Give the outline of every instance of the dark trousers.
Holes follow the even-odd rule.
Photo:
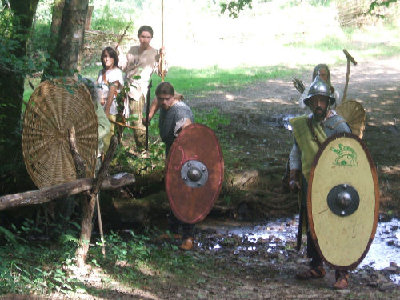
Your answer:
[[[191,224],[183,222],[176,218],[172,211],[168,214],[168,222],[171,233],[178,234],[180,229],[181,229],[182,233],[182,238],[184,239],[195,236],[194,235],[194,224]]]
[[[313,240],[311,236],[310,230],[308,222],[308,216],[304,219],[306,220],[307,236],[307,257],[312,259],[311,260],[310,265],[312,268],[316,268],[318,266],[322,266],[323,261],[317,250]],[[307,215],[307,208],[306,204],[307,196],[307,191],[308,185],[307,181],[303,175],[302,182],[302,187],[301,191],[302,195],[301,199],[302,203],[300,204],[305,208],[305,212]]]

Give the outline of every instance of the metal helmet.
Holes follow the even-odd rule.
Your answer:
[[[336,98],[332,97],[329,83],[327,83],[323,80],[321,79],[319,75],[317,75],[312,83],[311,83],[307,97],[305,97],[303,101],[305,105],[309,106],[309,101],[313,96],[320,95],[325,96],[329,98],[329,105],[335,104],[334,103]]]

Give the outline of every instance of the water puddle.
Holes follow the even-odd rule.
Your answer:
[[[392,266],[400,266],[400,220],[396,219],[392,219],[391,221],[387,222],[382,222],[378,223],[376,234],[373,242],[365,258],[358,267],[358,269],[366,267],[370,267],[376,270],[382,270],[390,268]],[[400,274],[391,274],[390,276],[391,280],[400,285]]]
[[[288,249],[293,249],[296,243],[297,233],[298,216],[294,219],[277,219],[264,224],[253,226],[214,226],[216,232],[211,242],[199,244],[200,247],[206,247],[212,251],[220,251],[227,248],[234,249],[234,254],[238,254],[244,251],[265,251],[269,253],[278,253],[284,256],[288,255]],[[357,268],[355,272],[365,269],[382,270],[394,273],[389,276],[391,280],[397,284],[400,284],[400,276],[399,272],[400,262],[400,220],[396,219],[386,222],[379,222],[375,237],[369,251],[364,259]]]

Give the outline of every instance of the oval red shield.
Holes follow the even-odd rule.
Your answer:
[[[192,224],[202,221],[209,213],[219,195],[222,185],[224,170],[224,163],[221,148],[214,132],[208,127],[201,124],[193,123],[186,127],[175,140],[170,150],[166,165],[166,175],[165,180],[166,190],[172,211],[177,218],[183,222]]]

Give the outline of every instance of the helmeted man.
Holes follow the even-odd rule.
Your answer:
[[[168,156],[169,151],[175,139],[181,131],[184,128],[194,122],[193,114],[189,106],[175,97],[174,96],[175,93],[174,88],[169,82],[162,82],[157,87],[155,91],[156,97],[160,108],[159,123],[159,132],[162,140],[166,145],[166,156]],[[183,242],[180,248],[184,250],[191,250],[193,247],[194,224],[185,223],[180,221],[170,211],[169,218],[170,228],[172,233],[178,233],[179,227],[182,227],[182,236]]]
[[[339,105],[341,101],[339,93],[337,90],[335,90],[331,83],[330,74],[330,70],[327,64],[319,64],[314,67],[314,68],[312,76],[312,81],[314,81],[316,77],[317,76],[318,76],[330,86],[330,90],[331,96],[335,98],[334,104],[333,108]],[[304,90],[299,99],[299,106],[304,109],[306,105],[305,105],[304,101],[308,96],[309,91],[309,87]]]
[[[304,104],[310,108],[312,112],[310,115],[306,115],[294,118],[290,120],[293,130],[295,141],[292,149],[290,153],[290,175],[289,186],[292,191],[300,191],[301,195],[302,206],[306,207],[307,189],[307,182],[309,178],[311,167],[315,157],[321,145],[326,139],[334,134],[344,132],[352,132],[343,118],[329,108],[334,104],[335,100],[332,96],[329,83],[316,76],[309,89],[308,95],[304,99]],[[307,223],[307,256],[311,258],[310,269],[304,272],[296,274],[298,279],[304,279],[321,278],[325,276],[326,272],[323,267],[322,259],[318,252],[310,234],[310,229]],[[336,270],[336,282],[334,287],[338,289],[345,289],[348,285],[348,272]]]

